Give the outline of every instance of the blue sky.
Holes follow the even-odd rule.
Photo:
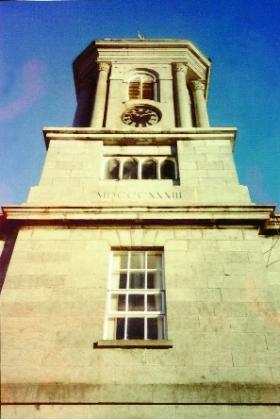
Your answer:
[[[76,103],[71,65],[74,59],[93,39],[109,38],[135,38],[138,30],[148,38],[172,38],[189,39],[208,57],[213,61],[208,106],[211,126],[236,126],[239,130],[235,151],[235,159],[241,183],[249,186],[253,202],[261,204],[280,204],[279,172],[280,136],[278,128],[280,116],[280,0],[274,0],[125,0],[97,0],[33,1],[17,1],[0,1],[0,202],[4,204],[21,203],[25,201],[30,186],[37,185],[46,152],[41,130],[43,126],[72,126]]]

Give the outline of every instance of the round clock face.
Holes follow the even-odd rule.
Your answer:
[[[153,125],[159,122],[161,115],[159,110],[152,106],[146,105],[137,105],[123,113],[122,118],[123,123],[130,125],[134,127],[145,127]]]

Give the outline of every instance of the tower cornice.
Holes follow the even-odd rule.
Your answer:
[[[222,127],[192,128],[188,129],[182,128],[176,128],[168,130],[148,130],[144,129],[139,131],[139,129],[123,130],[97,129],[92,128],[46,127],[43,130],[46,147],[48,148],[50,141],[67,140],[72,140],[103,141],[108,144],[123,144],[132,143],[136,145],[145,142],[145,144],[172,144],[178,140],[184,141],[195,140],[229,140],[233,147],[236,139],[237,129],[233,127],[226,128]]]
[[[44,225],[49,225],[53,224],[60,225],[90,225],[94,226],[99,224],[106,225],[118,225],[119,227],[127,225],[137,227],[146,227],[158,225],[166,225],[179,226],[186,225],[198,227],[208,227],[223,228],[235,226],[236,228],[245,226],[250,227],[259,228],[260,234],[267,233],[273,234],[279,224],[279,214],[275,214],[275,205],[191,205],[163,206],[157,205],[152,207],[145,205],[136,205],[128,207],[127,205],[109,205],[103,204],[99,206],[36,206],[25,205],[15,206],[6,206],[2,208],[3,212],[3,222],[10,224],[29,225],[37,224]]]

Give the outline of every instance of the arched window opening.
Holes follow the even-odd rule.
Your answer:
[[[135,76],[129,83],[129,99],[144,99],[155,100],[155,81],[153,77],[148,75],[143,74],[141,75]]]
[[[106,170],[106,178],[109,179],[119,179],[119,172],[120,164],[118,160],[116,159],[111,159],[107,161]]]
[[[144,162],[142,166],[142,179],[156,179],[157,177],[157,164],[154,160],[150,159]]]
[[[137,179],[138,165],[137,161],[133,159],[130,159],[126,161],[123,166],[123,179]]]
[[[175,179],[176,176],[175,171],[175,165],[174,161],[170,160],[171,159],[166,159],[161,165],[161,171],[160,169],[161,179]]]

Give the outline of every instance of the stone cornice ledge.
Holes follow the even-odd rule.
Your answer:
[[[20,206],[7,206],[3,207],[3,212],[6,222],[15,222],[26,225],[37,224],[58,224],[95,225],[99,224],[138,225],[210,225],[214,226],[223,225],[251,225],[258,226],[265,230],[265,225],[269,225],[269,220],[275,219],[274,206],[253,205],[209,206],[156,206],[150,207],[145,205],[139,206],[130,206],[124,205],[112,206],[108,205],[98,206],[36,206],[22,205]]]
[[[79,141],[83,140],[92,141],[102,141],[106,144],[110,145],[119,144],[131,144],[136,145],[145,143],[146,144],[174,144],[176,140],[188,141],[193,140],[229,140],[233,146],[234,145],[237,129],[233,127],[226,127],[190,128],[189,129],[181,128],[175,128],[171,130],[145,129],[141,130],[137,129],[125,130],[95,129],[90,127],[86,128],[70,127],[45,127],[43,130],[46,147],[48,148],[50,141],[64,140],[65,141]]]

